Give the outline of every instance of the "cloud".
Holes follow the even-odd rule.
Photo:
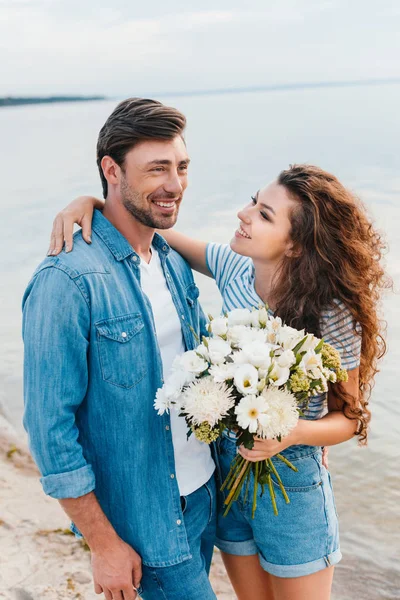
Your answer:
[[[400,51],[399,26],[400,10],[396,2],[377,3],[373,0],[346,2],[342,0],[319,1],[315,0],[253,0],[250,11],[238,0],[203,0],[201,8],[187,0],[184,11],[177,0],[137,4],[130,1],[116,0],[112,5],[104,0],[81,2],[77,0],[0,0],[0,49],[3,57],[0,74],[0,94],[21,93],[102,93],[116,95],[162,91],[255,85],[287,82],[398,76],[398,58]]]

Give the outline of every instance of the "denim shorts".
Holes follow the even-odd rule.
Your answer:
[[[279,514],[275,516],[272,507],[269,491],[267,485],[262,497],[260,485],[257,497],[257,507],[254,519],[251,518],[253,481],[252,476],[246,503],[244,486],[238,500],[234,502],[227,516],[223,517],[224,508],[223,501],[227,495],[226,490],[220,493],[220,504],[217,523],[217,547],[225,553],[242,556],[258,554],[262,568],[274,576],[290,578],[308,575],[336,564],[341,560],[339,541],[338,520],[329,471],[322,465],[322,451],[320,447],[308,446],[291,446],[281,453],[298,468],[296,473],[277,458],[272,459],[286,489],[290,501],[287,505],[275,479],[273,482]],[[223,482],[227,475],[232,461],[236,454],[235,440],[223,437],[219,442],[219,465]]]

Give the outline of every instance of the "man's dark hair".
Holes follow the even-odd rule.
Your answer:
[[[97,144],[97,163],[102,183],[104,199],[108,195],[108,184],[101,166],[101,161],[104,156],[109,156],[123,169],[126,154],[137,144],[142,141],[154,139],[163,140],[172,140],[178,135],[182,136],[186,125],[186,117],[175,108],[166,106],[159,102],[151,99],[131,98],[123,101],[115,108],[100,131]]]

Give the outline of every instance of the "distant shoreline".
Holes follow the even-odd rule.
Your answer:
[[[69,102],[80,102],[104,100],[107,98],[104,96],[50,96],[48,97],[0,97],[0,108],[4,107],[25,105],[40,104],[58,103]]]

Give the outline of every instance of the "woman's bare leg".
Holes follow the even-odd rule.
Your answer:
[[[274,600],[330,600],[332,583],[334,570],[334,567],[330,567],[310,575],[294,578],[281,578],[270,575],[271,584],[274,596]]]
[[[272,591],[270,574],[263,570],[260,564],[258,555],[244,556],[238,556],[221,552],[222,558],[230,580],[237,596],[238,600],[276,600]]]

